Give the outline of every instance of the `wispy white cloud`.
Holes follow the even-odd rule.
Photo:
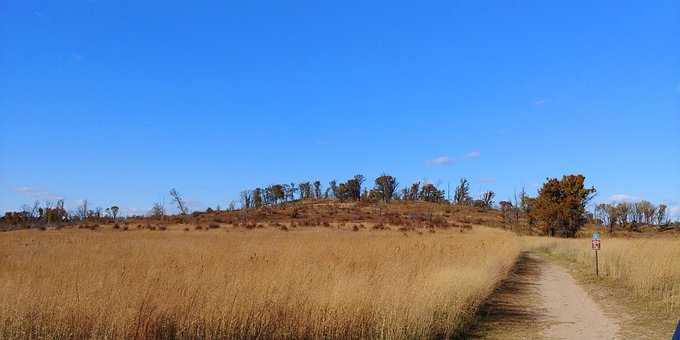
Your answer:
[[[452,161],[450,157],[446,156],[440,156],[428,162],[431,163],[429,164],[438,166],[447,165],[451,164]]]
[[[476,150],[469,152],[463,156],[454,158],[446,155],[442,155],[433,159],[427,163],[434,166],[444,166],[453,164],[465,160],[478,158],[482,155],[479,151]]]
[[[480,180],[479,178],[479,183],[486,184],[492,184],[496,183],[496,179],[494,178],[481,178]]]
[[[473,158],[477,158],[481,156],[481,154],[480,152],[475,150],[476,151],[472,151],[467,154],[466,154],[464,158],[467,159]]]
[[[542,99],[538,99],[533,102],[534,105],[537,106],[541,106],[547,103],[549,101],[546,99],[540,98]]]
[[[20,193],[26,194],[30,194],[34,192],[34,191],[32,188],[25,186],[21,187],[19,187],[15,188],[15,192]]]
[[[128,207],[121,207],[122,216],[141,215],[147,214],[148,210]]]
[[[63,199],[63,197],[59,195],[54,194],[44,190],[40,190],[27,186],[16,187],[14,191],[18,193],[26,196],[32,199],[41,199],[56,200]]]
[[[632,202],[640,200],[638,197],[632,195],[626,194],[616,194],[609,196],[606,200],[606,201],[611,203],[628,202]]]

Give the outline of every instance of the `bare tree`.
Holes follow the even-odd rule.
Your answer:
[[[661,225],[665,223],[668,223],[667,212],[666,214],[667,206],[664,204],[660,204],[657,209],[656,214],[656,219],[657,225]]]
[[[98,221],[101,219],[103,210],[101,207],[96,207],[91,213],[92,216]]]
[[[463,178],[460,181],[459,185],[456,187],[454,195],[454,202],[459,205],[466,204],[468,204],[471,200],[471,198],[469,194],[469,183],[467,179]]]
[[[56,202],[54,210],[54,215],[55,215],[53,220],[59,222],[63,222],[67,220],[68,219],[68,215],[64,207],[64,199],[60,199],[56,201]]]
[[[329,195],[328,196],[329,190],[332,197],[333,198],[338,198],[338,188],[337,181],[335,180],[333,180],[329,182],[329,187],[327,190],[327,199]]]
[[[40,203],[38,200],[35,200],[33,207],[31,209],[31,217],[34,219],[39,219],[41,214],[41,210]]]
[[[243,190],[245,191],[242,191],[240,196],[241,200],[241,208],[244,210],[250,209],[251,207],[252,195],[251,191],[247,190]]]
[[[162,219],[165,215],[165,208],[163,204],[158,202],[154,203],[149,213],[151,217],[161,218]]]
[[[512,212],[513,206],[509,199],[505,201],[500,201],[499,204],[503,217],[504,222],[508,222],[511,220],[510,215],[511,210]]]
[[[321,199],[321,182],[317,180],[313,182],[314,188],[314,193],[315,199]]]
[[[642,219],[645,224],[653,224],[654,222],[656,211],[657,208],[650,202],[645,200],[641,201],[637,203],[637,208],[639,212],[642,216]]]
[[[252,203],[255,208],[259,208],[262,207],[263,203],[262,193],[262,189],[258,187],[252,191],[251,198],[252,196]]]
[[[185,215],[188,213],[188,209],[185,202],[179,192],[177,192],[175,188],[171,189],[169,193],[171,197],[175,203],[181,215]]]
[[[114,205],[115,206],[110,207],[110,210],[114,220],[115,221],[117,217],[119,211],[119,207]]]
[[[283,185],[284,191],[284,200],[287,201],[293,201],[295,198],[295,194],[298,190],[302,192],[302,188],[298,188],[295,184],[296,183],[290,183],[290,185]]]
[[[621,202],[616,205],[617,212],[616,215],[617,215],[618,221],[621,227],[625,227],[628,224],[632,209],[632,205],[630,203],[626,202]]]
[[[362,187],[363,182],[364,184],[365,178],[362,174],[358,174],[354,176],[354,178],[347,181],[347,186],[349,190],[350,194],[354,200],[359,201],[361,197]]]
[[[86,220],[88,217],[88,211],[89,213],[88,207],[88,203],[87,199],[83,199],[81,203],[76,209],[77,216],[82,220]]]
[[[312,188],[310,183],[308,182],[303,182],[298,185],[300,193],[300,200],[304,200],[312,198]]]
[[[487,192],[483,192],[481,196],[481,201],[483,202],[483,206],[486,208],[490,208],[492,207],[494,202],[493,200],[495,196],[495,193],[492,191],[485,191]]]

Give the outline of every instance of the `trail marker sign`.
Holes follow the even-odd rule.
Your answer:
[[[591,247],[591,249],[595,251],[595,266],[596,276],[599,276],[599,266],[598,255],[598,251],[601,250],[601,244],[600,233],[598,232],[594,232],[592,236]]]
[[[601,250],[601,242],[602,241],[593,239],[591,242],[592,250],[599,251],[597,250]]]

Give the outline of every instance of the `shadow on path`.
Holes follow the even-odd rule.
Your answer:
[[[478,313],[479,317],[478,323],[471,330],[468,335],[472,338],[494,338],[494,332],[509,335],[518,330],[533,328],[541,319],[545,312],[539,307],[537,292],[537,282],[541,274],[542,259],[523,253],[519,258],[511,274],[502,283],[487,301],[480,309]]]

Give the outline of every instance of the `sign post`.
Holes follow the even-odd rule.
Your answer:
[[[596,276],[600,277],[599,276],[599,270],[598,255],[598,251],[601,250],[601,246],[600,233],[598,232],[594,232],[592,236],[591,247],[595,252],[595,268]]]

